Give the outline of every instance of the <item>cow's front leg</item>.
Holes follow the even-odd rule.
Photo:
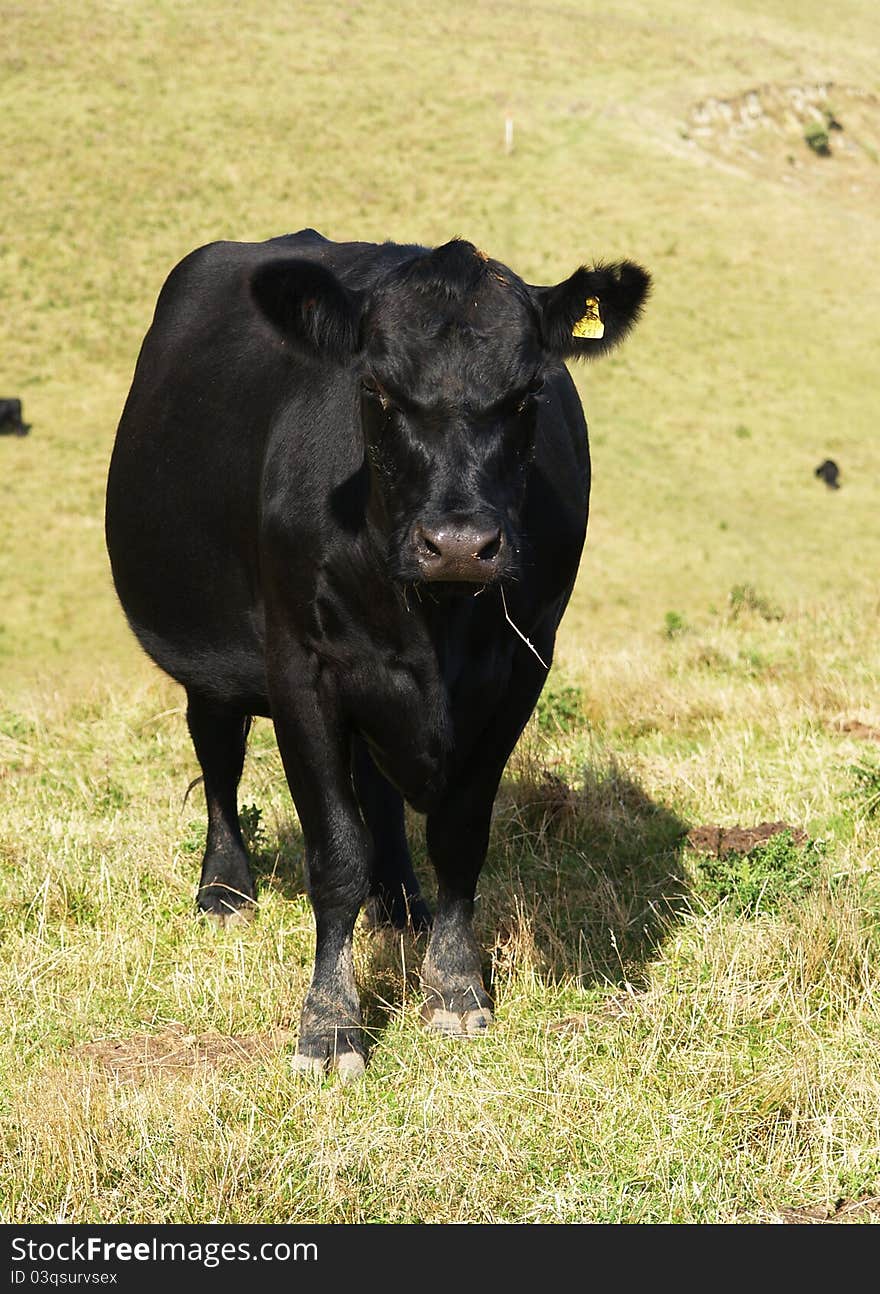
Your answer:
[[[423,1012],[424,1022],[433,1030],[456,1035],[479,1034],[493,1022],[492,1005],[483,981],[480,954],[472,924],[476,886],[488,844],[493,789],[486,802],[485,794],[476,805],[466,789],[428,816],[426,831],[428,850],[438,878],[437,908],[421,974],[426,997]]]
[[[482,978],[480,952],[472,926],[476,885],[488,848],[492,808],[505,765],[535,705],[547,674],[543,666],[524,650],[513,668],[508,692],[503,705],[486,726],[475,745],[470,758],[459,771],[442,802],[428,814],[426,829],[428,851],[438,878],[437,908],[421,974],[426,997],[422,1016],[430,1029],[461,1036],[481,1034],[493,1021],[492,1004]],[[548,630],[538,639],[545,661],[552,658],[553,634]]]
[[[303,657],[298,664],[289,663],[270,680],[270,695],[279,748],[304,835],[308,889],[314,912],[316,931],[314,972],[302,1011],[298,1043],[292,1066],[298,1071],[337,1070],[344,1081],[360,1076],[364,1069],[365,1058],[358,993],[354,976],[352,941],[355,921],[370,888],[371,842],[359,812],[352,785],[349,736],[339,714],[332,686],[319,678],[315,663]]]

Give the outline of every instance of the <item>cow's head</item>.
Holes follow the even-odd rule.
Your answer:
[[[276,328],[303,351],[335,362],[357,375],[365,451],[372,479],[370,510],[387,536],[392,573],[403,583],[488,584],[515,570],[520,514],[538,424],[537,411],[546,374],[565,359],[601,355],[620,341],[638,318],[650,284],[648,273],[632,262],[578,269],[569,279],[554,287],[533,287],[465,241],[455,240],[433,251],[421,253],[390,271],[371,292],[353,292],[322,266],[302,260],[275,262],[260,270],[253,283],[255,299]]]

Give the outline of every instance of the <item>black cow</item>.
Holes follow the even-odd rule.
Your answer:
[[[0,398],[0,434],[14,434],[20,436],[26,435],[30,429],[30,424],[23,423],[22,416],[22,407],[20,399],[14,398]]]
[[[450,1034],[477,1034],[493,1020],[472,925],[476,882],[486,854],[493,801],[505,764],[541,692],[584,543],[590,480],[586,425],[565,358],[600,354],[619,341],[639,316],[650,277],[631,261],[579,270],[557,287],[533,287],[462,240],[436,248],[331,242],[310,230],[259,244],[216,243],[195,251],[174,269],[162,290],[119,427],[107,485],[106,534],[116,588],[132,628],[149,655],[187,689],[189,727],[204,776],[209,825],[197,906],[218,918],[246,914],[256,896],[237,815],[237,790],[251,715],[271,716],[305,841],[307,876],[317,929],[314,974],[302,1014],[295,1068],[335,1067],[345,1079],[363,1070],[364,1052],[352,958],[352,928],[366,900],[381,921],[424,928],[432,924],[411,866],[404,826],[404,800],[427,817],[427,847],[438,878],[438,900],[422,971],[427,1025]]]
[[[824,481],[827,486],[832,489],[839,489],[840,485],[839,478],[840,474],[838,465],[832,460],[826,458],[815,470],[815,475]]]

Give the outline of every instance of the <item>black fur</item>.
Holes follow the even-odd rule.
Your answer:
[[[358,330],[361,304],[360,295],[345,288],[336,277],[319,265],[300,259],[292,259],[282,263],[271,263],[256,270],[251,279],[251,287],[256,305],[283,338],[296,344],[309,355],[331,359],[342,365],[350,360],[358,345]]]
[[[839,478],[840,474],[838,465],[832,460],[826,458],[815,470],[815,475],[824,481],[827,486],[832,489],[840,489]]]
[[[21,400],[16,398],[0,399],[0,434],[13,434],[19,436],[24,436],[30,431],[31,425],[23,422]]]

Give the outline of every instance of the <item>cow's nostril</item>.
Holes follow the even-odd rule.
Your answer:
[[[492,561],[499,555],[502,544],[502,534],[500,528],[497,533],[480,548],[475,555],[482,561]]]
[[[435,535],[433,538],[420,526],[415,529],[414,540],[422,558],[442,558],[443,552],[441,545],[443,537]]]

